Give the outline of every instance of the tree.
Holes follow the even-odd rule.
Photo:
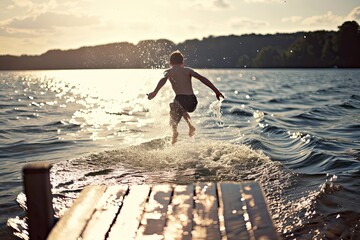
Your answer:
[[[240,56],[236,65],[236,66],[241,68],[246,67],[250,67],[251,64],[251,60],[248,55],[245,54]]]
[[[335,44],[334,42],[335,36],[329,36],[326,40],[322,50],[321,58],[324,63],[326,67],[334,67],[336,64],[338,58],[336,53]]]
[[[281,52],[277,49],[271,46],[267,46],[267,47],[262,48],[259,53],[255,58],[252,65],[254,67],[281,67],[282,65],[282,56]]]
[[[332,32],[321,31],[317,31],[308,33],[303,36],[298,38],[289,48],[286,53],[286,65],[290,67],[328,67],[330,63],[327,63],[323,57],[325,55],[324,50],[325,45],[328,51],[330,48],[329,41],[327,47],[326,45],[327,39],[331,38],[334,33]]]
[[[338,62],[338,66],[343,67],[360,67],[360,37],[359,24],[355,21],[348,21],[339,26],[339,30],[337,36],[337,46],[339,58]]]

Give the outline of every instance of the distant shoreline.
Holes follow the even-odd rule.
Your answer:
[[[337,32],[321,30],[312,32],[280,33],[263,35],[251,34],[238,36],[234,35],[216,37],[212,36],[200,40],[196,39],[177,44],[167,39],[141,41],[137,44],[123,42],[64,50],[54,49],[40,55],[23,55],[19,56],[5,55],[0,55],[0,70],[54,70],[77,69],[151,69],[166,68],[168,64],[168,55],[175,50],[179,50],[184,54],[186,65],[196,68],[230,68],[242,69],[255,68],[352,68],[360,68],[360,27],[356,21],[349,21],[342,24]]]

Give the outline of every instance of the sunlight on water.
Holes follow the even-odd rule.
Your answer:
[[[91,184],[117,184],[172,183],[183,184],[199,181],[258,181],[264,189],[276,227],[283,237],[291,239],[300,238],[334,239],[344,233],[344,239],[357,231],[358,211],[351,206],[357,205],[358,181],[354,176],[359,173],[358,162],[359,117],[358,72],[343,76],[346,72],[319,71],[231,70],[205,70],[198,70],[213,81],[226,96],[224,101],[217,101],[213,92],[197,81],[194,82],[194,89],[199,101],[196,111],[190,114],[196,129],[195,137],[189,138],[187,125],[183,120],[179,124],[179,142],[173,147],[170,142],[171,130],[169,126],[169,104],[174,96],[170,85],[166,84],[156,97],[149,102],[145,94],[152,91],[163,74],[163,70],[84,70],[17,72],[11,73],[7,80],[1,81],[5,98],[2,135],[7,143],[2,154],[11,160],[5,161],[4,186],[11,185],[13,180],[19,185],[19,178],[6,179],[26,161],[51,160],[55,163],[50,177],[54,188],[54,206],[58,216],[62,216],[82,188]],[[8,224],[26,239],[26,223],[20,216],[8,219]],[[22,193],[16,199],[22,207],[25,201]],[[5,211],[12,207],[6,197]]]
[[[162,70],[145,71],[121,70],[104,70],[76,71],[68,70],[66,71],[53,71],[33,72],[30,77],[24,79],[24,84],[27,85],[26,91],[31,92],[32,85],[39,84],[42,90],[40,94],[49,91],[54,92],[57,99],[45,102],[46,103],[33,101],[32,104],[40,108],[46,108],[45,104],[51,106],[65,108],[73,112],[70,119],[64,119],[64,124],[72,124],[80,127],[79,131],[60,136],[61,140],[81,139],[86,137],[94,141],[102,140],[107,141],[109,145],[114,145],[112,139],[123,136],[126,143],[136,143],[144,141],[140,128],[144,131],[151,130],[150,125],[155,124],[163,125],[155,120],[163,119],[161,123],[169,121],[161,116],[159,111],[163,111],[172,97],[167,86],[164,91],[156,100],[150,102],[147,98],[146,93],[153,89],[159,79],[162,75]],[[35,98],[28,96],[32,100]]]

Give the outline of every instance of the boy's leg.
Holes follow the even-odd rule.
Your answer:
[[[194,136],[196,128],[195,130],[195,128],[191,123],[191,119],[189,114],[187,113],[189,112],[185,112],[184,111],[183,116],[189,127],[189,135],[190,137]]]
[[[174,144],[178,141],[177,140],[179,134],[177,130],[177,124],[174,124],[172,127],[173,133],[172,140],[172,144]]]
[[[179,134],[177,130],[178,123],[179,123],[182,116],[182,111],[176,103],[170,103],[170,125],[172,128],[173,133],[172,140],[172,144],[174,144],[178,141],[177,140]]]

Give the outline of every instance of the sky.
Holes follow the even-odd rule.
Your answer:
[[[288,33],[300,31],[329,30],[336,30],[344,21],[355,20],[360,24],[360,0],[181,0],[177,1],[169,0],[38,0],[0,0],[0,54],[23,55],[21,54],[36,55],[41,54],[51,49],[74,49],[84,46],[91,46],[117,42],[129,42],[135,44],[142,40],[168,39],[176,43],[191,39],[202,39],[209,36],[239,35],[253,33],[259,34]]]

